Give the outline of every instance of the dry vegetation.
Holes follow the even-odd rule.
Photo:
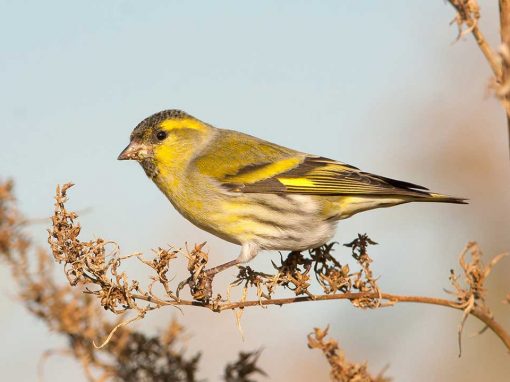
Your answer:
[[[456,9],[456,15],[452,23],[456,24],[459,32],[457,39],[458,40],[467,35],[472,34],[480,50],[484,56],[491,69],[493,76],[490,82],[490,88],[501,103],[505,111],[507,119],[507,127],[509,138],[509,148],[510,146],[510,0],[499,0],[501,45],[497,54],[495,49],[489,44],[479,26],[479,21],[481,17],[481,10],[477,0],[447,0]]]
[[[245,308],[287,304],[307,301],[345,299],[360,308],[376,308],[402,302],[418,302],[442,305],[463,311],[459,329],[459,337],[465,321],[470,314],[476,316],[495,332],[510,351],[510,336],[494,319],[485,302],[485,282],[492,268],[504,255],[497,256],[487,266],[482,263],[482,254],[476,243],[469,243],[460,255],[460,275],[451,270],[450,278],[455,298],[451,300],[417,296],[401,296],[381,292],[371,269],[367,248],[375,243],[363,234],[345,246],[350,248],[353,264],[342,264],[332,255],[333,243],[305,254],[294,252],[274,265],[275,273],[269,274],[255,271],[249,267],[239,267],[239,272],[223,299],[219,293],[212,299],[207,298],[210,283],[201,283],[208,257],[201,244],[182,254],[180,250],[158,248],[149,260],[138,254],[122,257],[118,245],[100,238],[85,242],[79,240],[80,227],[76,221],[77,214],[64,208],[70,184],[58,188],[52,227],[49,232],[49,243],[56,259],[63,264],[67,278],[72,286],[81,285],[82,289],[59,285],[52,276],[50,257],[44,250],[35,250],[23,233],[24,220],[16,210],[10,182],[0,184],[0,252],[4,260],[11,268],[14,280],[18,283],[19,296],[30,312],[46,322],[50,329],[68,337],[68,348],[59,352],[75,357],[82,365],[89,380],[196,381],[200,354],[186,355],[180,342],[184,328],[173,320],[159,337],[150,337],[126,327],[125,311],[136,311],[135,319],[143,318],[148,311],[168,306],[193,306],[218,312],[235,309],[240,315]],[[365,364],[348,363],[336,341],[326,338],[327,330],[316,329],[308,338],[309,347],[322,350],[331,368],[331,379],[337,381],[384,381],[388,379],[380,375],[374,377],[369,374]],[[187,257],[189,273],[196,281],[192,290],[193,300],[180,299],[173,290],[168,278],[172,261]],[[255,375],[265,375],[256,363],[259,353],[239,353],[238,361],[226,365],[223,378],[228,381],[251,381]],[[153,271],[153,278],[145,283],[132,279],[122,269],[123,262],[131,259],[139,262]],[[112,322],[98,305],[119,315],[119,320]],[[241,298],[233,302],[230,297],[233,288],[241,288]],[[248,300],[250,293],[257,299]],[[289,293],[290,297],[275,296]],[[103,340],[101,347],[94,345]],[[322,292],[313,294],[314,289]]]
[[[324,330],[317,328],[315,328],[313,333],[308,334],[308,348],[321,350],[330,365],[330,376],[332,381],[368,382],[389,382],[391,379],[384,377],[381,372],[378,376],[373,377],[368,373],[366,364],[353,364],[346,361],[343,351],[339,347],[338,342],[333,339],[326,339],[329,327]]]
[[[337,247],[332,243],[305,253],[293,252],[281,257],[271,273],[258,272],[249,266],[239,266],[237,275],[227,290],[219,292],[213,289],[212,279],[204,272],[209,259],[203,243],[190,248],[156,248],[149,257],[139,253],[123,255],[117,242],[99,238],[87,241],[81,239],[77,213],[65,209],[71,183],[57,188],[55,208],[48,240],[52,253],[35,248],[23,231],[26,222],[16,209],[11,182],[0,183],[0,258],[10,269],[17,288],[19,299],[29,312],[46,323],[49,329],[67,338],[66,349],[47,352],[69,355],[79,361],[88,379],[92,381],[120,380],[125,381],[198,381],[201,354],[187,354],[182,340],[184,328],[175,320],[158,336],[150,337],[127,326],[155,309],[189,306],[218,313],[233,309],[240,325],[243,309],[324,300],[347,300],[356,308],[373,309],[408,302],[439,305],[460,311],[459,326],[459,350],[463,326],[470,315],[476,317],[501,340],[506,349],[510,351],[510,335],[495,319],[486,303],[486,280],[494,266],[505,254],[497,255],[486,265],[482,260],[482,252],[475,242],[468,243],[459,256],[459,272],[450,272],[451,298],[400,295],[382,292],[373,271],[368,247],[377,244],[366,235],[360,235],[347,245],[352,256],[343,264],[332,254]],[[487,42],[478,24],[480,9],[476,0],[448,0],[457,12],[454,21],[459,29],[458,39],[471,33],[493,72],[491,87],[503,106],[510,122],[510,0],[500,0],[502,44],[498,53]],[[331,381],[352,381],[383,382],[390,380],[381,374],[372,377],[364,363],[349,363],[335,340],[327,338],[328,329],[315,329],[308,337],[308,347],[322,351],[330,367]],[[257,363],[261,352],[239,353],[238,359],[226,365],[222,379],[233,382],[252,381],[266,375]],[[124,265],[128,261],[137,261],[151,272],[151,279],[137,280],[126,273]],[[176,261],[187,261],[189,277],[184,283],[174,285],[172,267]],[[69,285],[63,285],[54,278],[52,256],[64,269]],[[180,297],[186,285],[190,292],[188,298]],[[116,320],[108,319],[106,310],[118,315]],[[510,292],[501,302],[510,305]]]
[[[507,254],[498,255],[486,266],[482,261],[482,253],[475,242],[468,243],[461,253],[459,261],[462,274],[458,275],[452,270],[449,278],[454,290],[450,293],[456,297],[452,300],[420,296],[409,296],[384,293],[380,291],[370,266],[372,262],[367,250],[368,246],[376,244],[366,235],[359,235],[353,242],[344,245],[351,248],[354,265],[342,264],[332,255],[334,243],[311,250],[307,253],[291,252],[277,264],[272,263],[276,272],[269,274],[255,271],[250,266],[240,266],[238,275],[223,296],[212,291],[212,282],[205,271],[209,255],[203,251],[203,243],[182,254],[187,258],[192,300],[180,298],[177,292],[179,287],[173,288],[168,278],[171,262],[179,257],[181,250],[157,248],[152,259],[148,260],[140,253],[123,256],[117,243],[101,238],[85,242],[79,240],[80,227],[76,220],[77,214],[66,209],[67,193],[72,184],[57,187],[55,209],[49,240],[53,255],[58,262],[64,264],[65,273],[71,285],[80,285],[86,289],[86,293],[96,296],[103,308],[118,314],[131,310],[136,312],[136,316],[119,324],[116,328],[146,316],[147,312],[167,306],[193,306],[219,312],[226,310],[236,310],[239,317],[245,308],[325,300],[348,300],[358,308],[376,308],[395,304],[399,302],[413,302],[439,305],[462,310],[463,315],[459,331],[459,338],[466,318],[471,314],[477,317],[499,336],[510,351],[510,335],[495,321],[489,308],[485,303],[486,295],[485,282],[495,264]],[[122,271],[122,263],[132,259],[152,269],[153,277],[144,284]],[[241,298],[235,302],[231,300],[232,288],[241,287]],[[248,300],[250,289],[257,299]],[[321,291],[314,294],[313,289]]]
[[[430,297],[395,295],[381,292],[374,277],[367,248],[375,243],[364,234],[344,246],[350,248],[353,264],[341,264],[332,254],[334,243],[304,253],[293,252],[274,265],[275,272],[271,274],[258,272],[247,266],[239,267],[238,275],[223,296],[217,292],[210,298],[211,283],[204,271],[208,257],[201,244],[187,251],[157,248],[149,260],[139,253],[126,256],[121,255],[119,246],[114,242],[100,238],[89,241],[79,240],[80,229],[75,212],[67,210],[65,205],[70,184],[57,188],[55,210],[49,235],[49,242],[54,258],[64,265],[65,274],[71,286],[81,286],[82,294],[74,288],[57,286],[50,275],[47,255],[39,250],[37,272],[31,273],[27,268],[27,255],[30,245],[21,232],[20,219],[15,211],[9,183],[1,186],[0,247],[12,269],[15,279],[19,281],[22,299],[32,311],[47,322],[49,326],[70,338],[69,352],[81,361],[90,379],[118,378],[126,381],[134,375],[139,380],[160,380],[193,381],[198,369],[198,355],[187,357],[181,351],[177,351],[181,327],[173,321],[166,333],[157,338],[148,338],[142,334],[128,329],[125,325],[144,316],[150,311],[165,307],[193,306],[219,312],[235,309],[239,320],[243,309],[320,300],[349,300],[355,307],[372,309],[404,302],[435,304],[463,311],[459,329],[459,340],[465,320],[471,315],[477,317],[502,340],[510,351],[510,336],[494,319],[486,302],[485,282],[493,267],[505,254],[497,256],[486,266],[482,261],[482,254],[476,243],[469,243],[460,254],[460,275],[451,270],[450,277],[454,298],[450,300]],[[336,381],[387,381],[382,375],[373,377],[368,374],[366,365],[347,363],[335,340],[325,340],[327,330],[316,329],[308,338],[309,347],[322,350],[331,367],[331,378]],[[253,373],[263,374],[256,364],[258,353],[241,353],[237,362],[227,365],[224,376],[228,381],[250,381]],[[181,299],[169,279],[172,264],[179,258],[186,258],[191,279],[191,299]],[[123,269],[123,262],[131,260],[136,261],[152,270],[152,278],[144,282],[131,278]],[[99,305],[121,317],[117,322],[109,322],[98,309]],[[234,288],[240,289],[241,298],[233,302],[231,295]],[[129,310],[137,314],[130,320],[123,317]],[[91,370],[101,370],[99,378]],[[257,297],[249,301],[250,294]],[[160,365],[155,371],[152,365]]]
[[[111,321],[92,296],[70,286],[58,282],[53,275],[54,263],[49,252],[35,248],[23,232],[26,220],[17,211],[13,195],[11,182],[0,182],[0,260],[10,268],[13,280],[17,283],[17,292],[20,303],[24,304],[29,312],[46,323],[49,330],[59,333],[67,339],[67,346],[63,349],[48,351],[46,355],[58,354],[74,357],[82,366],[86,377],[92,381],[120,380],[125,381],[150,381],[191,382],[199,380],[200,354],[187,354],[182,340],[184,329],[176,320],[169,322],[168,326],[159,336],[151,337],[126,327],[118,327],[123,317],[122,313],[116,321]],[[226,381],[247,382],[252,380],[255,375],[264,373],[255,365],[259,353],[239,353],[239,358],[225,367],[224,375]],[[93,343],[104,338],[117,326],[115,335],[110,338],[108,345],[98,349]]]
[[[81,228],[75,223],[76,213],[67,211],[64,206],[66,186],[58,190],[56,207],[49,239],[52,249],[66,265],[66,275],[71,285],[63,285],[54,279],[51,255],[42,249],[35,248],[23,231],[27,222],[18,211],[12,191],[12,182],[0,182],[0,258],[10,269],[17,286],[19,301],[24,304],[29,312],[46,323],[50,330],[58,333],[67,339],[67,347],[48,351],[42,359],[55,354],[73,357],[82,365],[85,376],[91,381],[119,380],[124,381],[146,381],[191,382],[199,380],[200,354],[187,355],[182,340],[184,328],[174,319],[159,336],[151,337],[126,327],[125,312],[133,308],[141,318],[146,312],[167,305],[193,305],[219,311],[226,309],[241,309],[245,306],[258,306],[279,302],[270,298],[277,287],[311,299],[316,297],[309,292],[310,271],[327,294],[335,296],[334,292],[343,291],[346,299],[352,294],[351,302],[358,307],[379,307],[377,287],[369,267],[370,259],[366,253],[366,245],[373,244],[365,235],[348,244],[361,269],[351,273],[347,265],[342,266],[330,255],[331,245],[312,251],[307,258],[299,253],[293,253],[277,267],[276,277],[257,272],[242,266],[232,286],[240,286],[245,297],[249,288],[255,288],[260,299],[256,301],[224,302],[219,296],[212,301],[179,300],[171,290],[167,277],[170,260],[174,260],[181,251],[157,249],[152,260],[145,260],[138,254],[121,258],[116,244],[99,239],[83,243],[77,239]],[[371,377],[365,364],[348,363],[334,339],[324,340],[327,332],[315,329],[315,334],[308,337],[308,346],[322,350],[331,367],[331,377],[338,381],[388,381],[381,376]],[[266,374],[257,365],[260,351],[246,353],[240,352],[237,360],[225,366],[223,379],[228,382],[248,382]],[[154,271],[154,277],[144,292],[138,281],[129,279],[120,269],[122,261],[135,257]],[[207,255],[202,250],[202,246],[197,246],[187,254],[189,264],[207,264]],[[119,319],[112,322],[93,296],[100,299],[102,307],[119,315]],[[154,294],[154,283],[160,284],[167,300]],[[199,278],[203,271],[190,265],[189,270]],[[79,290],[71,286],[78,284],[100,288]],[[94,345],[103,338],[108,338],[102,346]],[[347,292],[354,288],[361,294]],[[105,253],[108,247],[114,248],[110,253]],[[281,305],[292,301],[282,300]]]

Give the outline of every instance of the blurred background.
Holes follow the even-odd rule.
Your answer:
[[[367,212],[341,222],[335,240],[345,244],[363,231],[380,244],[370,251],[382,291],[444,297],[450,268],[456,268],[458,255],[468,240],[478,241],[488,258],[509,249],[510,163],[504,111],[487,90],[491,71],[470,35],[453,45],[458,30],[449,24],[456,12],[444,1],[409,2],[402,0],[387,2],[290,1],[266,2],[89,1],[85,2],[0,0],[0,113],[1,125],[0,176],[14,178],[20,209],[32,219],[51,215],[55,185],[73,180],[70,207],[91,210],[81,217],[84,238],[103,237],[118,241],[125,254],[163,246],[207,241],[212,266],[234,258],[240,249],[202,231],[179,216],[136,163],[117,162],[116,157],[127,144],[131,130],[143,118],[162,109],[179,108],[216,126],[242,131],[295,149],[341,160],[371,172],[428,186],[435,191],[471,199],[469,206],[413,204]],[[373,311],[357,310],[344,300],[246,310],[242,319],[245,339],[238,333],[233,313],[216,314],[203,309],[162,309],[134,326],[147,333],[157,333],[174,316],[187,327],[189,352],[202,350],[201,375],[212,381],[220,379],[223,365],[241,350],[264,349],[259,363],[273,381],[328,380],[329,367],[320,353],[306,348],[306,335],[315,327],[331,326],[330,331],[352,361],[366,361],[374,374],[389,364],[387,374],[399,381],[508,381],[510,368],[507,351],[492,332],[472,337],[482,326],[471,317],[465,329],[462,358],[458,358],[457,333],[461,312],[432,306],[405,304]],[[0,362],[4,380],[32,381],[37,379],[37,365],[43,351],[64,346],[64,340],[31,315],[16,301],[16,293],[7,268],[0,266]],[[490,304],[499,323],[510,327],[510,306],[499,303],[510,290],[510,260],[504,260],[495,270],[488,284]],[[69,359],[54,356],[45,363],[45,381],[85,380],[79,364]],[[499,45],[497,1],[483,1],[481,27],[494,47]],[[270,270],[277,253],[263,253],[252,262],[255,269]],[[28,227],[35,241],[45,247],[47,223]],[[232,279],[233,272],[218,279],[219,290]],[[339,258],[350,255],[347,249],[337,248]],[[56,276],[65,281],[60,267]],[[186,274],[175,271],[178,281]]]

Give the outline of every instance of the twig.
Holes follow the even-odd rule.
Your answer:
[[[479,7],[476,0],[448,0],[451,5],[456,9],[457,15],[455,21],[459,27],[459,34],[458,39],[470,32],[473,36],[475,40],[490,66],[495,76],[499,81],[502,77],[502,69],[498,57],[486,40],[478,25],[478,20],[480,17]],[[466,24],[467,28],[466,30],[462,31],[462,24]],[[505,0],[500,0],[500,2],[508,2]]]
[[[25,305],[29,312],[47,325],[50,331],[65,336],[66,347],[57,353],[74,357],[81,365],[85,379],[92,382],[121,381],[180,381],[195,382],[201,380],[197,378],[200,356],[200,352],[188,356],[183,343],[183,327],[172,319],[164,333],[154,336],[148,336],[127,327],[130,322],[140,318],[140,312],[131,320],[122,322],[122,316],[117,320],[112,320],[104,312],[92,296],[68,285],[63,285],[53,278],[51,256],[46,252],[41,250],[37,251],[23,232],[26,226],[24,217],[17,211],[11,182],[3,182],[0,178],[0,263],[10,268],[18,300]],[[262,372],[255,363],[256,357],[250,356],[246,360],[246,355],[252,353],[241,353],[238,362],[228,364],[230,372],[245,377],[244,381],[249,381],[252,374]],[[114,268],[118,262],[131,256],[101,256],[109,254],[103,249],[109,242],[100,240],[95,247],[97,253],[90,253],[91,257],[87,259],[89,265],[96,269],[103,259]],[[147,264],[161,275],[161,281],[166,282],[165,267],[174,254],[173,251],[156,251],[156,258]],[[38,367],[39,380],[42,380],[45,359],[58,351],[49,351],[44,353]],[[99,338],[106,338],[108,345],[98,349],[93,344]],[[94,278],[92,273],[89,281],[103,282],[105,278]],[[120,273],[116,273],[122,284],[125,282]],[[114,255],[119,255],[118,248],[114,245]],[[129,293],[129,289],[119,292]],[[79,231],[79,226],[72,229]],[[107,261],[104,257],[113,258]]]
[[[380,298],[392,303],[422,303],[452,308],[458,310],[464,310],[463,306],[458,305],[456,301],[440,298],[421,296],[414,296],[385,293],[367,293],[363,292],[355,293],[346,293],[323,295],[316,295],[313,297],[305,296],[265,300],[253,300],[219,304],[212,310],[211,306],[198,301],[185,300],[175,301],[159,301],[158,303],[162,305],[179,306],[191,306],[207,308],[219,313],[226,310],[232,310],[260,306],[268,306],[272,305],[281,306],[294,303],[317,301],[342,300],[373,299]],[[480,320],[492,330],[500,339],[510,352],[510,334],[487,313],[476,307],[468,313]],[[133,295],[132,297],[143,300],[148,301],[151,300],[145,296],[139,295],[140,296]]]
[[[504,109],[506,114],[508,141],[510,150],[510,59],[509,55],[510,39],[510,0],[499,0],[500,24],[500,32],[502,45],[499,57],[488,43],[478,26],[478,21],[480,17],[480,9],[477,0],[448,0],[457,12],[456,18],[453,20],[458,24],[459,32],[458,39],[468,33],[472,34],[481,51],[485,57],[494,75],[494,78],[492,86]],[[463,31],[464,24],[467,28]]]
[[[157,248],[153,261],[146,260],[138,253],[128,256],[121,256],[119,244],[101,238],[91,241],[83,242],[79,239],[80,227],[76,220],[77,214],[64,208],[68,199],[67,192],[71,185],[67,184],[57,189],[53,226],[49,231],[49,240],[55,260],[63,263],[71,285],[83,285],[88,293],[96,296],[104,308],[118,314],[131,310],[139,311],[136,319],[143,317],[146,312],[165,306],[192,306],[206,308],[218,313],[227,310],[234,310],[238,319],[244,308],[288,304],[309,301],[348,300],[356,307],[373,309],[401,302],[412,302],[438,305],[464,311],[459,327],[459,345],[464,324],[469,315],[474,315],[497,334],[506,347],[510,351],[510,335],[493,318],[489,308],[485,303],[486,295],[485,282],[494,266],[505,254],[497,256],[486,266],[482,260],[482,252],[476,242],[469,242],[461,252],[458,262],[462,270],[462,279],[451,269],[450,280],[455,290],[449,293],[456,297],[452,300],[420,296],[410,296],[382,293],[370,265],[372,261],[367,252],[367,246],[377,244],[365,234],[359,234],[357,238],[344,246],[350,247],[359,270],[353,272],[347,264],[341,264],[332,254],[334,243],[325,245],[305,253],[292,251],[279,265],[273,263],[276,273],[273,275],[254,271],[248,267],[241,267],[236,279],[231,284],[225,301],[219,293],[215,299],[203,298],[205,288],[210,288],[211,280],[205,285],[201,282],[208,259],[207,253],[203,252],[203,244],[195,245],[194,250],[187,250],[188,270],[194,283],[191,293],[194,300],[176,299],[167,279],[170,262],[178,256],[179,250]],[[121,261],[134,257],[157,272],[157,276],[152,276],[152,281],[147,288],[136,280],[131,280],[121,269]],[[310,272],[314,273],[323,293],[317,295],[310,292]],[[229,290],[232,286],[242,286],[242,296],[239,301],[231,302]],[[273,298],[276,287],[293,292],[295,297]],[[153,286],[156,281],[160,283],[165,291],[166,297],[160,297],[153,292]],[[247,301],[248,286],[256,289],[258,299]],[[131,320],[121,323],[117,327],[127,325]],[[110,251],[106,249],[107,245],[114,248]],[[105,342],[111,338],[113,330]]]
[[[499,0],[500,21],[500,25],[501,41],[503,45],[505,52],[507,52],[510,45],[510,0]],[[503,55],[501,79],[500,83],[504,84],[509,81],[510,77],[510,64],[507,59]],[[505,101],[504,104],[506,110],[506,114],[508,137],[510,143],[510,92],[506,91],[504,98]]]
[[[138,314],[138,315],[128,320],[124,321],[121,322],[114,327],[112,329],[105,340],[104,340],[102,344],[98,345],[93,340],[93,344],[96,349],[100,349],[107,345],[110,341],[112,337],[118,329],[138,320],[143,318],[145,314]]]

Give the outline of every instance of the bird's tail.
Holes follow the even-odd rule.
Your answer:
[[[464,204],[468,204],[468,199],[464,198],[454,197],[446,195],[435,193],[424,192],[423,195],[413,197],[410,201],[417,202],[436,202],[443,203]]]
[[[335,204],[335,217],[332,219],[344,219],[361,212],[377,208],[384,208],[412,202],[436,202],[443,203],[468,204],[467,199],[455,197],[423,191],[413,191],[406,194],[389,195],[381,196],[344,196],[339,198]]]

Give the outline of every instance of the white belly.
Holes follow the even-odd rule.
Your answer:
[[[312,222],[310,220],[302,222],[300,227],[295,229],[275,230],[275,235],[269,239],[267,236],[259,236],[256,241],[261,249],[289,251],[301,251],[316,248],[328,242],[334,235],[336,226],[335,222]]]
[[[283,196],[271,195],[250,195],[255,201],[240,207],[233,212],[238,216],[235,223],[236,227],[231,227],[226,230],[234,233],[237,227],[241,229],[235,240],[241,244],[248,243],[256,244],[260,249],[298,251],[315,248],[329,241],[335,233],[336,221],[325,219],[320,213],[320,206],[312,197],[305,195],[287,195]]]

